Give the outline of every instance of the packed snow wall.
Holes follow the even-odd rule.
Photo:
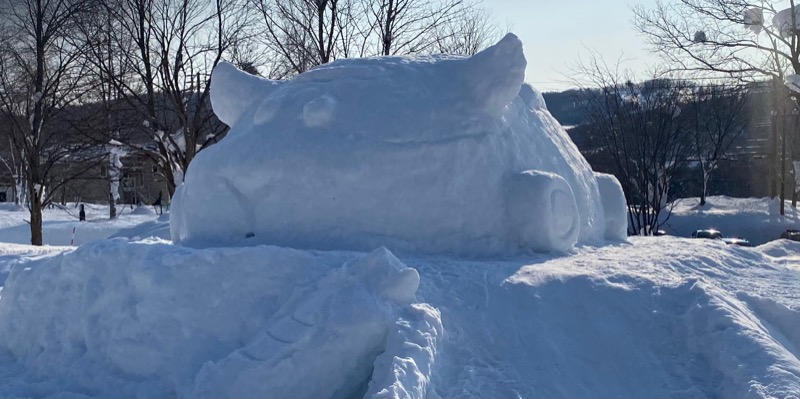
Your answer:
[[[370,250],[383,245],[394,250],[465,255],[489,255],[521,250],[565,251],[577,244],[624,239],[625,215],[613,183],[601,191],[593,171],[556,120],[549,114],[539,93],[523,82],[526,63],[520,40],[511,33],[495,45],[471,57],[441,55],[411,58],[391,57],[340,60],[313,69],[285,82],[269,81],[245,73],[226,63],[219,64],[212,75],[211,98],[216,115],[232,128],[224,140],[198,155],[173,200],[171,230],[173,242],[196,247],[267,243],[298,248]]]
[[[315,253],[267,246],[195,250],[157,241],[130,242],[122,238],[93,242],[62,254],[24,258],[12,263],[0,303],[0,383],[0,395],[30,397],[208,397],[358,397],[387,390],[397,385],[424,392],[437,337],[443,333],[437,310],[425,304],[412,304],[421,278],[415,269],[407,267],[383,247],[369,254]],[[390,374],[395,356],[414,359],[421,371],[407,377]]]

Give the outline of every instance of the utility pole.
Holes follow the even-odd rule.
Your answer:
[[[781,161],[780,184],[780,215],[785,215],[785,190],[786,168],[786,131],[785,126],[782,126],[781,133]]]
[[[777,159],[777,136],[778,132],[777,125],[778,120],[777,101],[773,100],[773,108],[770,112],[770,149],[768,157],[768,170],[769,192],[770,198],[775,198],[777,195],[776,173]]]
[[[777,125],[780,106],[780,97],[781,87],[780,83],[777,79],[773,79],[770,97],[771,108],[770,115],[770,148],[768,158],[768,168],[769,194],[770,198],[775,198],[777,195],[777,164],[778,150],[777,145],[778,129]]]

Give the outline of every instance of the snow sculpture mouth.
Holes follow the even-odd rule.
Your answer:
[[[520,40],[511,33],[496,44],[471,57],[440,55],[414,58],[392,57],[338,60],[315,68],[288,81],[276,82],[254,77],[222,62],[212,74],[211,95],[214,111],[231,129],[222,141],[197,155],[173,201],[171,231],[173,242],[193,247],[270,244],[298,248],[369,251],[384,245],[394,250],[465,256],[485,256],[518,251],[568,251],[578,243],[598,244],[606,240],[624,240],[627,220],[613,183],[601,192],[598,178],[567,135],[546,109],[542,96],[523,81],[527,63]]]

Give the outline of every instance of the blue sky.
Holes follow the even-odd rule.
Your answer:
[[[643,40],[636,32],[631,22],[633,15],[631,8],[633,4],[651,7],[655,4],[654,0],[484,0],[483,5],[492,12],[493,16],[501,26],[512,25],[512,31],[520,37],[525,46],[525,52],[528,63],[526,80],[542,91],[565,89],[572,86],[569,82],[570,67],[582,56],[586,58],[589,48],[602,54],[607,61],[614,62],[622,55],[626,61],[624,65],[636,71],[643,71],[648,64],[653,64],[656,60],[647,50]]]

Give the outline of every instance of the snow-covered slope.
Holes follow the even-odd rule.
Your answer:
[[[467,261],[438,257],[395,258],[384,249],[368,254],[345,252],[313,252],[262,246],[231,249],[188,249],[153,240],[133,244],[121,239],[92,243],[59,255],[15,260],[0,301],[0,396],[107,396],[328,397],[334,396],[425,397],[790,397],[800,391],[800,273],[774,245],[757,248],[727,247],[722,242],[661,237],[633,239],[632,244],[597,248],[585,247],[566,257],[538,256],[497,261]],[[780,247],[789,253],[794,243],[783,242]]]

